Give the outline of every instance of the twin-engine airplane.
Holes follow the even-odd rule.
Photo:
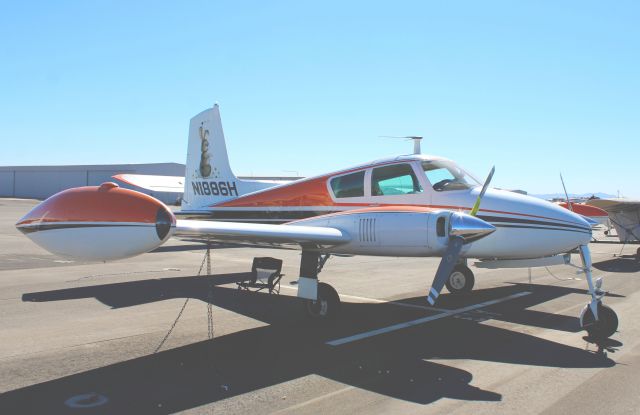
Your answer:
[[[452,160],[419,154],[419,144],[416,154],[380,160],[324,175],[287,182],[241,180],[234,175],[230,167],[217,104],[191,119],[185,178],[121,175],[117,179],[145,188],[170,190],[184,181],[184,193],[181,210],[175,214],[156,198],[111,183],[65,190],[40,203],[16,224],[17,228],[39,245],[56,255],[87,260],[114,260],[150,252],[173,236],[196,238],[206,241],[248,242],[254,244],[293,245],[302,250],[297,296],[307,299],[307,313],[316,318],[326,318],[336,314],[340,304],[338,293],[328,284],[318,282],[318,274],[328,254],[412,257],[443,257],[426,299],[433,306],[445,284],[451,293],[469,292],[474,284],[474,275],[467,265],[467,258],[479,258],[478,267],[519,267],[542,266],[569,262],[567,252],[579,250],[591,298],[580,314],[580,323],[593,337],[607,338],[617,330],[618,321],[615,312],[602,304],[601,280],[593,283],[588,245],[591,237],[591,224],[579,215],[548,202],[515,193],[487,188],[494,170],[483,185]]]

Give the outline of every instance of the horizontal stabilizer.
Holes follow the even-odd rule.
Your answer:
[[[112,177],[127,184],[148,190],[157,192],[180,193],[184,192],[184,184],[185,178],[180,176],[147,175],[137,174],[120,174],[112,176]]]

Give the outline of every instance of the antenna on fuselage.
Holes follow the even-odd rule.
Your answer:
[[[409,139],[413,141],[413,154],[421,154],[421,140],[424,138],[421,136],[380,136],[378,137],[385,138],[396,138]]]

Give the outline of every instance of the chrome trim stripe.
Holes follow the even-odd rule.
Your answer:
[[[17,227],[23,234],[27,234],[41,231],[62,229],[85,228],[112,227],[118,227],[122,226],[131,227],[156,227],[154,223],[147,224],[137,223],[83,223],[52,223],[48,224],[44,223],[40,223],[36,224],[22,225]]]
[[[587,230],[589,229],[574,222],[572,225],[539,220],[524,219],[508,217],[494,216],[478,215],[477,217],[491,223],[501,222],[510,223],[517,223],[537,225],[552,226],[571,228],[583,230]]]
[[[498,224],[494,224],[495,227],[501,228],[512,228],[527,229],[550,230],[558,231],[573,232],[586,234],[591,235],[592,233],[589,229],[589,231],[556,227],[529,226],[525,225]]]

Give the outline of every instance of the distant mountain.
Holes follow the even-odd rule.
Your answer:
[[[599,198],[613,198],[617,197],[617,196],[600,192],[594,192],[596,193],[573,194],[569,192],[569,198],[573,199],[574,198],[588,198],[594,195]],[[560,198],[565,199],[565,193],[552,193],[550,194],[533,194],[529,195],[532,196],[547,200],[555,199],[556,198]]]

